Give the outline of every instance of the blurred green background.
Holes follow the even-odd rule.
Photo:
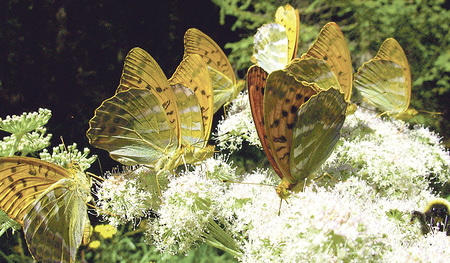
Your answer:
[[[410,63],[413,82],[411,106],[419,110],[441,112],[441,115],[421,114],[412,119],[411,123],[423,123],[443,136],[446,146],[450,147],[450,97],[449,4],[443,0],[409,0],[351,1],[302,0],[293,1],[203,0],[97,1],[75,0],[56,1],[44,0],[5,0],[0,2],[0,118],[26,111],[35,111],[40,107],[51,109],[54,114],[46,128],[54,135],[52,145],[57,145],[60,141],[59,136],[63,136],[67,145],[75,142],[85,148],[89,145],[85,133],[88,128],[88,122],[101,102],[113,95],[118,84],[125,56],[130,49],[137,46],[143,48],[155,58],[168,77],[173,73],[183,56],[183,35],[188,28],[195,27],[203,31],[218,43],[229,57],[239,78],[244,78],[247,69],[251,64],[253,36],[259,26],[272,21],[277,8],[288,3],[299,9],[301,24],[298,56],[302,54],[316,38],[322,26],[329,21],[337,22],[347,39],[352,56],[354,72],[366,61],[373,57],[384,40],[393,36],[402,46]],[[116,165],[105,151],[92,149],[93,153],[99,155],[103,169],[107,170]],[[94,167],[93,172],[100,174],[98,167]],[[216,121],[221,118],[220,113],[215,116]]]

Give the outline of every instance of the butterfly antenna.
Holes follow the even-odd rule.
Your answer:
[[[69,160],[69,164],[72,162],[71,157],[64,141],[63,136],[60,136],[60,139],[63,146],[64,150],[67,154],[69,156],[67,156]]]
[[[267,184],[255,183],[254,183],[238,182],[224,179],[220,180],[224,183],[231,183],[242,184],[253,185],[264,186],[275,187],[277,186]]]
[[[101,182],[105,181],[105,179],[98,176],[92,173],[88,172],[86,172],[86,174],[94,178],[99,181],[103,181]]]
[[[280,198],[280,203],[279,207],[278,216],[282,215],[281,214],[281,208],[283,199]]]
[[[103,171],[100,159],[99,159],[97,155],[97,159],[99,166],[100,172],[103,176]]]
[[[418,112],[425,113],[433,115],[442,115],[442,112],[432,112],[424,110],[418,110]]]

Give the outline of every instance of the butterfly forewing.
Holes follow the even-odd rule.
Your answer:
[[[81,243],[83,238],[83,234],[87,218],[87,208],[86,203],[87,197],[78,195],[76,188],[78,187],[72,179],[62,179],[50,187],[39,196],[32,205],[32,209],[24,216],[24,233],[30,252],[37,261],[56,262],[74,262],[77,250]]]
[[[392,38],[387,38],[382,44],[379,50],[374,59],[387,60],[393,61],[402,67],[404,74],[406,90],[406,97],[407,101],[406,102],[408,106],[410,102],[411,92],[411,76],[410,67],[406,56],[401,46],[396,40]]]
[[[295,59],[286,67],[285,71],[294,77],[298,82],[304,81],[317,84],[320,90],[327,90],[332,86],[336,87],[340,86],[338,80],[328,64],[324,60],[320,59],[312,58],[304,58],[300,59]]]
[[[264,123],[270,148],[274,154],[274,158],[284,177],[288,181],[293,180],[289,170],[290,165],[289,160],[290,152],[290,148],[292,144],[292,134],[296,118],[296,114],[299,107],[313,95],[316,94],[316,90],[308,84],[299,82],[292,76],[282,70],[272,72],[268,77],[265,89],[263,109],[264,109]]]
[[[163,105],[170,122],[175,127],[177,135],[179,135],[179,123],[178,111],[176,107],[176,103],[171,103],[175,100],[175,96],[164,73],[155,60],[147,52],[140,48],[133,48],[128,54],[125,59],[123,71],[121,78],[119,87],[117,89],[116,93],[130,89],[147,89],[154,93],[160,105]]]
[[[107,150],[110,154],[112,158],[126,165],[145,164],[152,165],[163,156],[171,154],[178,149],[180,145],[174,124],[170,122],[169,118],[156,96],[149,89],[131,89],[116,94],[111,98],[104,101],[100,107],[96,109],[95,115],[90,121],[90,128],[87,133],[90,143],[95,147]],[[174,99],[170,104],[176,104]]]
[[[406,99],[409,94],[404,76],[404,72],[401,66],[392,61],[374,59],[362,65],[355,76],[355,87],[360,91],[362,96],[369,102],[384,112],[386,112],[391,115],[395,115],[407,110],[410,101]]]
[[[237,96],[244,86],[237,84],[236,78],[232,67],[226,56],[220,47],[208,36],[199,30],[194,28],[191,28],[186,31],[184,38],[185,57],[194,54],[200,55],[207,66],[211,80],[214,94],[214,112],[216,112],[219,108],[228,103]]]
[[[291,166],[291,173],[298,182],[304,181],[307,177],[315,172],[331,154],[336,144],[340,137],[340,130],[345,119],[347,104],[343,93],[333,87],[325,91],[323,91],[311,97],[308,102],[302,105],[297,114],[297,120],[294,126],[293,133],[293,141],[290,158]]]
[[[288,51],[288,38],[286,30],[282,25],[275,23],[269,23],[271,24],[266,24],[259,28],[258,28],[257,32],[254,37],[254,44],[253,53],[258,65],[264,69],[269,74],[274,71],[282,69],[289,63],[290,59]]]
[[[197,54],[201,56],[208,67],[212,68],[220,72],[230,79],[233,84],[236,83],[235,75],[232,67],[226,56],[220,47],[208,36],[199,30],[194,28],[191,28],[186,31],[184,38],[185,55]]]
[[[187,97],[180,97],[181,92],[187,95],[187,92],[182,92],[181,88],[177,87],[177,103],[180,116],[182,137],[188,136],[194,140],[190,140],[190,144],[202,143],[197,146],[203,146],[207,142],[211,129],[212,121],[212,117],[214,113],[214,101],[211,80],[205,63],[204,63],[200,55],[193,54],[185,57],[169,81],[171,85],[179,84],[190,89],[195,93],[193,101]],[[184,106],[179,105],[183,102]]]
[[[352,68],[350,52],[344,36],[338,25],[334,22],[330,22],[323,27],[316,41],[311,46],[306,53],[301,56],[303,58],[311,57],[325,60],[327,64],[329,64],[333,72],[336,76],[339,82],[341,91],[343,91],[348,102],[350,100],[352,87]]]
[[[283,174],[277,165],[273,156],[274,156],[272,149],[270,149],[268,141],[267,135],[264,124],[264,112],[263,107],[264,97],[264,93],[266,81],[268,74],[260,67],[256,65],[250,67],[247,74],[247,83],[250,105],[253,118],[259,138],[260,138],[261,144],[265,152],[267,157],[273,168],[280,178],[283,178]]]
[[[165,87],[169,86],[167,79],[164,73],[158,64],[151,55],[150,55],[144,50],[140,48],[136,47],[129,51],[126,57],[124,62],[123,75],[120,82],[123,86],[119,87],[116,92],[127,90],[126,86],[130,88],[153,89],[160,86]]]
[[[286,29],[288,40],[288,58],[291,60],[295,58],[297,52],[299,33],[300,23],[298,10],[288,4],[284,7],[279,7],[276,12],[275,17],[275,21]]]
[[[64,178],[70,178],[70,174],[62,167],[35,159],[30,158],[12,157],[2,157],[0,160],[0,207],[5,212],[13,219],[22,224],[24,215],[29,211],[31,203],[46,189],[51,185]]]

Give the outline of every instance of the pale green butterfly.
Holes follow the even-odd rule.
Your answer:
[[[409,64],[403,50],[397,41],[393,38],[389,38],[384,41],[375,57],[361,66],[355,75],[354,82],[355,86],[361,93],[365,100],[379,109],[385,114],[398,118],[407,118],[415,115],[419,112],[413,109],[408,109],[411,96],[411,76]]]
[[[92,182],[77,164],[72,164],[68,169],[39,159],[27,157],[1,157],[0,162],[0,208],[13,219],[23,225],[25,237],[30,253],[36,261],[53,262],[74,262],[80,243],[87,244],[91,231],[91,227],[87,212],[87,204],[92,198],[90,191]]]

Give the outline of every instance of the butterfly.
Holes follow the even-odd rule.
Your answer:
[[[276,23],[271,23],[261,26],[257,31],[254,38],[253,60],[268,73],[279,69],[283,69],[290,61],[296,57],[298,42],[300,22],[298,10],[287,4],[286,7],[279,7],[275,15],[275,19]]]
[[[291,191],[297,192],[303,188],[303,184],[312,179],[314,171],[329,157],[340,136],[340,130],[345,119],[347,104],[344,94],[333,86],[324,91],[315,83],[310,83],[299,81],[286,70],[278,70],[268,74],[260,67],[255,65],[250,68],[247,74],[247,83],[252,114],[261,143],[267,156],[275,171],[282,180],[277,189],[278,195],[283,199],[287,198]]]
[[[91,227],[87,212],[87,207],[86,203],[90,201],[92,197],[90,193],[91,181],[76,163],[72,164],[68,169],[39,159],[27,157],[0,157],[0,208],[13,219],[23,225],[25,238],[30,252],[36,261],[55,262],[75,262],[77,250],[81,243],[87,244],[91,231]]]
[[[350,52],[344,36],[339,26],[335,22],[326,23],[321,30],[318,37],[309,48],[306,53],[301,55],[300,59],[313,58],[325,61],[327,65],[331,68],[331,72],[335,75],[338,81],[339,88],[345,95],[345,99],[349,101],[352,94],[352,65]],[[327,89],[330,87],[328,83],[324,85],[318,85],[323,89]],[[316,83],[320,84],[320,80],[314,79]],[[322,72],[329,73],[328,69],[321,71]],[[336,84],[333,84],[334,87],[338,87]]]
[[[194,54],[185,57],[176,70],[172,77],[168,80],[155,60],[146,52],[139,48],[133,48],[126,57],[120,84],[115,95],[102,103],[95,111],[95,116],[89,121],[90,127],[86,134],[91,144],[96,147],[107,150],[112,158],[125,165],[145,164],[154,168],[158,173],[165,170],[172,170],[184,163],[195,163],[212,156],[214,152],[214,146],[206,145],[211,131],[212,119],[214,106],[212,86],[207,67],[201,56]]]
[[[411,77],[410,68],[405,54],[402,48],[396,40],[392,38],[388,38],[382,44],[375,57],[369,61],[364,63],[358,70],[354,79],[354,84],[366,101],[378,108],[385,114],[399,118],[416,115],[417,111],[413,109],[408,109],[411,96]]]
[[[189,28],[184,35],[184,57],[195,54],[200,55],[207,66],[212,83],[214,96],[214,113],[224,105],[228,105],[233,99],[235,99],[245,86],[243,81],[237,82],[233,69],[222,49],[208,36],[199,30],[194,28]]]

